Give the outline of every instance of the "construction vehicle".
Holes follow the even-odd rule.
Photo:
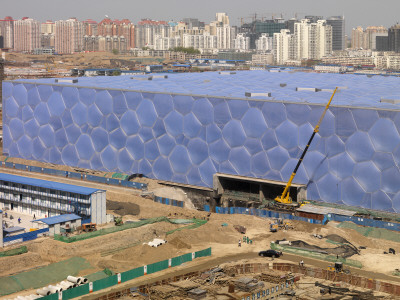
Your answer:
[[[97,230],[97,227],[95,223],[86,223],[88,224],[83,224],[77,228],[80,232],[92,232]]]
[[[283,206],[295,208],[299,207],[302,203],[293,202],[289,194],[291,185],[294,178],[297,172],[312,141],[316,133],[318,133],[320,125],[326,113],[335,94],[338,88],[336,87],[333,92],[333,93],[322,114],[304,150],[294,170],[290,177],[289,181],[288,181],[282,194],[282,195],[275,198],[275,202],[279,205],[283,205]]]
[[[327,270],[330,271],[338,273],[341,273],[350,274],[350,270],[346,269],[343,268],[343,263],[341,262],[335,262],[334,266],[328,266]]]
[[[122,219],[122,217],[116,217],[114,220],[115,226],[120,226],[124,224],[124,223]]]
[[[276,232],[281,229],[289,230],[290,229],[294,229],[294,228],[293,224],[289,221],[284,220],[280,219],[275,219],[274,223],[270,224],[270,232]]]
[[[277,232],[279,228],[278,224],[276,223],[272,223],[274,224],[270,224],[270,232]]]

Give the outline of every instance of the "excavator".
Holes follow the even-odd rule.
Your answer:
[[[296,208],[306,203],[293,202],[289,194],[290,188],[293,180],[297,172],[312,141],[316,133],[318,133],[320,125],[325,115],[338,88],[336,87],[333,92],[333,93],[322,114],[305,148],[294,170],[289,179],[281,196],[275,197],[275,201],[278,206],[285,208]]]

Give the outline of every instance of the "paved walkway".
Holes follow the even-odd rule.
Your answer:
[[[8,211],[3,211],[3,221],[7,223],[8,227],[15,226],[22,227],[26,229],[26,233],[27,231],[28,233],[30,228],[33,228],[32,224],[33,216],[28,214],[21,213],[13,210],[6,210]],[[21,218],[21,223],[18,223],[18,218]],[[7,212],[7,219],[5,216],[5,212]],[[10,216],[13,216],[13,219],[10,219]]]

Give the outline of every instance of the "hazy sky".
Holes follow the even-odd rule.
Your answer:
[[[178,21],[185,17],[197,18],[208,23],[213,20],[216,12],[226,12],[229,16],[232,25],[240,25],[239,18],[248,18],[244,21],[250,21],[250,15],[256,13],[260,16],[270,18],[272,14],[288,19],[294,17],[297,12],[299,18],[305,15],[320,15],[325,17],[337,15],[344,15],[346,19],[346,33],[350,32],[352,28],[360,25],[364,27],[371,25],[382,25],[388,27],[400,21],[400,0],[266,0],[144,0],[140,1],[134,0],[14,0],[8,1],[2,0],[0,18],[9,15],[16,19],[26,16],[43,21],[48,19],[53,20],[66,19],[70,17],[77,17],[80,21],[90,18],[100,22],[106,14],[113,19],[129,18],[134,24],[142,18],[149,18],[157,20],[171,20]]]

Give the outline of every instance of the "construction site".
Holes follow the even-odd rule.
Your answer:
[[[27,204],[42,203],[40,196],[27,198],[23,180],[15,179],[13,199],[2,196],[2,220],[7,222],[4,251],[0,252],[0,296],[4,299],[129,299],[398,299],[400,295],[400,252],[399,179],[396,163],[400,140],[398,110],[395,103],[381,102],[378,85],[364,78],[371,90],[361,92],[353,77],[300,73],[273,74],[253,71],[223,76],[217,73],[184,75],[171,78],[96,78],[61,81],[52,79],[7,81],[3,83],[3,144],[0,171],[5,174],[31,178],[52,197],[73,207],[62,216],[76,213],[81,223],[64,222],[50,223],[50,210],[42,213],[24,210]],[[72,192],[82,187],[106,193],[104,220],[96,223],[66,196],[43,181],[69,185]],[[388,99],[394,98],[395,92],[386,88],[397,84],[397,79],[377,78],[377,82],[387,81],[385,87]],[[259,94],[260,84],[270,88],[273,99]],[[59,233],[50,234],[50,226],[59,226]],[[317,87],[305,87],[306,80],[314,83]],[[43,228],[33,228],[37,222],[43,222]],[[20,226],[25,233],[11,231]],[[5,194],[5,178],[0,183]],[[56,185],[65,191],[67,186]]]

